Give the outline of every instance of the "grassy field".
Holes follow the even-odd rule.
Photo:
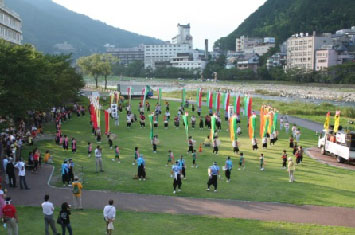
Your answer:
[[[198,168],[191,168],[192,162],[191,155],[185,154],[188,148],[185,135],[185,129],[181,126],[178,130],[173,126],[171,120],[167,130],[162,127],[162,117],[158,128],[154,129],[154,133],[159,135],[160,143],[156,154],[152,153],[152,148],[149,138],[149,127],[141,129],[136,122],[130,130],[126,128],[126,113],[120,113],[120,127],[111,126],[111,131],[118,136],[113,142],[120,147],[121,155],[121,164],[112,162],[114,151],[110,150],[104,136],[101,145],[103,149],[104,173],[95,174],[95,159],[87,157],[87,143],[92,142],[96,147],[96,142],[89,126],[89,119],[88,115],[79,118],[75,117],[63,125],[62,129],[63,133],[78,140],[78,154],[66,152],[52,141],[42,141],[37,144],[42,151],[50,150],[54,157],[56,169],[52,183],[60,187],[60,165],[65,158],[73,158],[77,165],[76,172],[81,172],[79,165],[83,167],[84,175],[84,188],[89,189],[109,189],[113,191],[132,192],[146,194],[173,195],[172,180],[170,176],[170,167],[165,166],[169,148],[173,151],[176,159],[182,153],[187,161],[186,178],[183,182],[182,191],[178,196],[189,197],[235,199],[241,200],[281,202],[296,204],[306,204],[336,206],[355,207],[355,200],[353,200],[355,189],[354,172],[323,165],[305,156],[303,164],[297,167],[295,176],[297,182],[293,184],[288,183],[288,175],[286,170],[281,169],[282,163],[281,157],[283,148],[288,151],[289,156],[293,155],[288,147],[288,141],[289,133],[281,132],[277,144],[265,150],[252,151],[250,139],[247,137],[246,118],[243,117],[241,125],[243,133],[239,138],[240,148],[244,153],[246,160],[246,169],[238,171],[237,166],[240,157],[232,155],[232,147],[228,135],[226,122],[222,122],[222,130],[219,134],[222,144],[218,155],[212,155],[212,148],[203,148],[202,153],[198,153]],[[219,193],[205,192],[207,178],[207,168],[216,160],[221,167],[229,154],[232,158],[234,166],[232,173],[232,181],[226,184],[225,180],[219,180]],[[135,145],[140,148],[140,153],[145,155],[148,180],[144,182],[132,179],[137,171],[137,166],[132,166]],[[302,134],[300,143],[304,148],[316,145],[317,137],[314,132],[301,128]],[[191,126],[189,133],[197,142],[197,147],[201,144],[209,133],[207,129],[202,130],[196,129],[192,131]],[[259,153],[265,153],[265,171],[259,171]],[[170,102],[172,118],[174,117],[178,104]],[[138,101],[134,101],[132,110],[137,113],[137,105]],[[103,114],[101,124],[104,129]],[[156,101],[150,100],[152,105]]]
[[[324,226],[305,224],[299,224],[279,222],[267,222],[252,220],[248,220],[229,218],[217,218],[204,216],[182,215],[151,213],[138,213],[136,212],[118,211],[116,216],[115,229],[113,234],[212,234],[274,234],[351,234],[355,234],[355,230],[351,228],[331,226]],[[105,234],[105,225],[101,210],[86,210],[82,211],[73,211],[70,218],[73,231],[73,234]],[[40,207],[18,207],[19,221],[19,234],[35,235],[44,233],[44,225],[42,211]],[[59,209],[56,209],[55,214],[57,217]],[[60,233],[61,227],[56,226]],[[1,233],[4,228],[0,228]]]

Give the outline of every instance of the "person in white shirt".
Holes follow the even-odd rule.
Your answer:
[[[98,167],[100,168],[100,172],[103,172],[102,161],[102,151],[100,147],[101,146],[97,146],[96,150],[95,148],[96,164],[96,173],[98,173]]]
[[[19,179],[20,183],[20,189],[26,188],[24,189],[28,190],[30,189],[27,185],[25,177],[25,164],[21,158],[19,162],[15,164],[15,166],[18,170]]]
[[[113,201],[112,199],[108,201],[109,205],[105,206],[103,211],[103,215],[106,222],[106,226],[107,234],[109,235],[113,234],[112,233],[113,228],[114,230],[113,223],[115,219],[116,213],[116,209],[113,205]]]
[[[4,156],[2,161],[2,165],[4,170],[5,173],[6,171],[6,167],[8,163],[9,162],[7,157],[5,156]],[[9,179],[8,174],[5,174],[5,180],[6,184],[9,184]]]
[[[47,193],[44,198],[45,201],[41,204],[43,211],[45,223],[45,235],[49,235],[49,226],[50,226],[53,232],[53,234],[59,235],[61,233],[58,233],[56,228],[54,219],[53,218],[54,208],[53,203],[49,202],[49,196]]]

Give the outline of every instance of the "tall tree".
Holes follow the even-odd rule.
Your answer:
[[[113,65],[117,63],[119,59],[111,54],[101,54],[101,67],[102,73],[104,77],[105,81],[105,89],[107,89],[107,77],[112,74],[112,71]]]
[[[99,76],[103,74],[103,64],[101,60],[101,55],[99,54],[93,54],[91,55],[86,57],[82,57],[77,60],[77,64],[84,74],[88,75],[93,76],[95,80],[96,88],[98,88],[98,80]]]

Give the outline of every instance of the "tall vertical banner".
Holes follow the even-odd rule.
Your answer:
[[[236,112],[239,117],[240,115],[240,96],[237,96],[239,97],[235,99],[237,99],[236,108]]]
[[[276,132],[276,129],[278,117],[278,112],[275,112],[274,116],[273,117],[273,122],[271,130],[271,134],[272,133]]]
[[[273,119],[274,113],[273,112],[269,112],[269,123],[268,130],[268,134],[271,135],[272,131],[271,133],[273,123]]]
[[[268,132],[269,123],[270,117],[269,113],[268,115],[264,115],[264,124],[263,137],[266,137]]]
[[[209,108],[212,109],[213,107],[213,92],[210,92],[209,95]]]
[[[213,107],[216,111],[217,109],[217,92],[213,92]]]
[[[105,111],[105,134],[107,135],[110,131],[110,114],[106,109]]]
[[[252,97],[249,97],[248,102],[248,120],[249,118],[252,114]]]
[[[220,100],[221,96],[220,98],[221,94],[219,91],[217,94],[217,103],[216,107],[217,105],[216,109],[217,107],[217,112],[221,111],[220,110],[220,102],[221,98]]]
[[[127,94],[129,101],[130,104],[131,102],[131,95],[132,89],[133,88],[129,87],[127,89]]]
[[[248,115],[247,111],[248,113],[248,97],[246,96],[244,96],[244,107],[243,105],[244,113],[243,111],[245,117],[246,116]]]
[[[182,102],[181,106],[184,106],[186,101],[186,91],[184,87],[182,90],[182,101],[180,102]]]
[[[144,87],[142,90],[142,97],[141,102],[143,110],[144,112],[145,108],[145,104],[147,91],[147,87]]]
[[[334,117],[334,132],[337,132],[340,124],[340,111],[336,111],[336,113]]]
[[[330,122],[330,113],[329,111],[326,115],[326,119],[324,124],[324,128],[327,132],[329,130]]]
[[[111,93],[110,96],[110,105],[112,105],[114,101],[115,95],[115,93]]]
[[[233,143],[237,138],[236,132],[237,130],[237,119],[235,115],[233,115],[233,117],[229,119],[229,124],[230,138]]]
[[[158,103],[161,104],[162,96],[162,88],[159,88],[158,91]],[[147,91],[146,90],[146,92],[147,92]]]
[[[264,106],[262,106],[260,110],[260,128],[259,130],[260,138],[263,138],[264,124],[264,117],[265,113]]]
[[[200,88],[199,94],[198,107],[201,108],[202,106],[202,91]]]
[[[230,92],[228,92],[225,94],[224,101],[224,111],[227,112],[228,110],[230,98]]]
[[[210,103],[210,91],[208,91],[206,99],[206,106],[209,107]]]
[[[183,119],[185,127],[186,139],[188,139],[188,129],[189,131],[188,122],[188,112],[185,112],[185,115],[183,115]]]
[[[217,119],[215,115],[214,114],[211,118],[211,129],[210,138],[213,142],[213,137],[216,130],[216,119]]]
[[[201,88],[197,88],[196,95],[196,106],[199,107],[200,107],[199,104],[199,100],[200,92]]]
[[[151,115],[149,115],[150,130],[150,140],[153,140],[154,134],[153,129],[153,124],[154,126],[153,121],[154,118],[152,113]]]
[[[256,121],[256,116],[254,113],[249,119],[249,138],[251,139],[255,138]]]

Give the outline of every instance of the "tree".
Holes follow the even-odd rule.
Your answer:
[[[117,57],[116,57],[111,54],[101,54],[101,59],[100,57],[101,63],[101,67],[102,73],[104,77],[105,81],[105,89],[107,89],[107,76],[111,75],[112,73],[112,69],[114,64],[115,64],[119,61]]]
[[[95,80],[96,88],[98,88],[98,80],[99,76],[103,74],[103,63],[102,63],[100,54],[93,54],[91,55],[86,57],[82,57],[77,60],[77,64],[83,73],[89,75],[93,76]]]

